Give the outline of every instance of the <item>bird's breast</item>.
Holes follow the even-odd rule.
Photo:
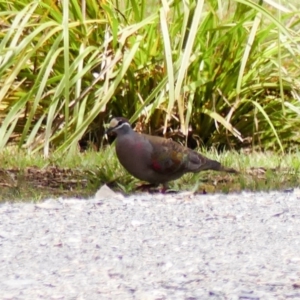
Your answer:
[[[145,181],[145,177],[149,171],[149,165],[151,161],[151,145],[143,140],[139,140],[128,138],[120,141],[117,140],[116,145],[116,151],[118,158],[120,162],[126,170],[134,176]]]

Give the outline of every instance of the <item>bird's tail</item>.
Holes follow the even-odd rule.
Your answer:
[[[223,172],[232,173],[238,174],[239,172],[233,168],[226,167],[222,165],[222,164],[217,161],[213,160],[209,160],[209,162],[207,164],[207,171],[208,169],[212,170],[219,171]]]
[[[220,165],[220,167],[219,171],[224,171],[225,172],[238,174],[239,172],[233,168],[231,168]]]

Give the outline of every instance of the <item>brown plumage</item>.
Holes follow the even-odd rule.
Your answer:
[[[120,117],[116,117],[111,120],[107,133],[113,132],[117,134],[116,143],[116,151],[118,159],[123,166],[130,174],[139,179],[154,184],[162,184],[165,188],[168,182],[179,178],[186,173],[190,172],[195,173],[205,170],[210,170],[223,171],[237,174],[236,170],[222,166],[219,162],[210,159],[202,155],[171,140],[160,137],[137,133],[132,129],[130,124],[127,119]]]

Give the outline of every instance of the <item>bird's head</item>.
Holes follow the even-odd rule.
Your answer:
[[[131,131],[132,130],[131,126],[129,122],[126,118],[120,117],[115,117],[110,121],[109,126],[105,132],[107,134],[114,133],[118,135],[121,134],[125,134]]]

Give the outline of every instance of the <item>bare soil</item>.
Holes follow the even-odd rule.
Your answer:
[[[118,177],[109,181],[100,169],[100,167],[98,172],[76,168],[62,168],[55,166],[50,166],[43,168],[33,167],[23,169],[13,168],[5,169],[0,167],[0,202],[4,201],[35,200],[40,200],[48,198],[69,197],[83,198],[93,196],[100,186],[105,183],[114,190],[129,194],[142,192],[140,187],[142,183],[138,181],[134,182],[132,176]],[[187,190],[192,190],[197,194],[231,193],[245,191],[261,191],[284,190],[299,186],[299,175],[286,169],[277,169],[251,168],[236,175],[232,175],[227,173],[215,172],[201,172],[201,174],[187,175],[178,181],[170,182],[170,192],[177,192]],[[156,188],[147,191],[156,193],[161,190]],[[126,191],[122,190],[122,186],[126,187]]]

